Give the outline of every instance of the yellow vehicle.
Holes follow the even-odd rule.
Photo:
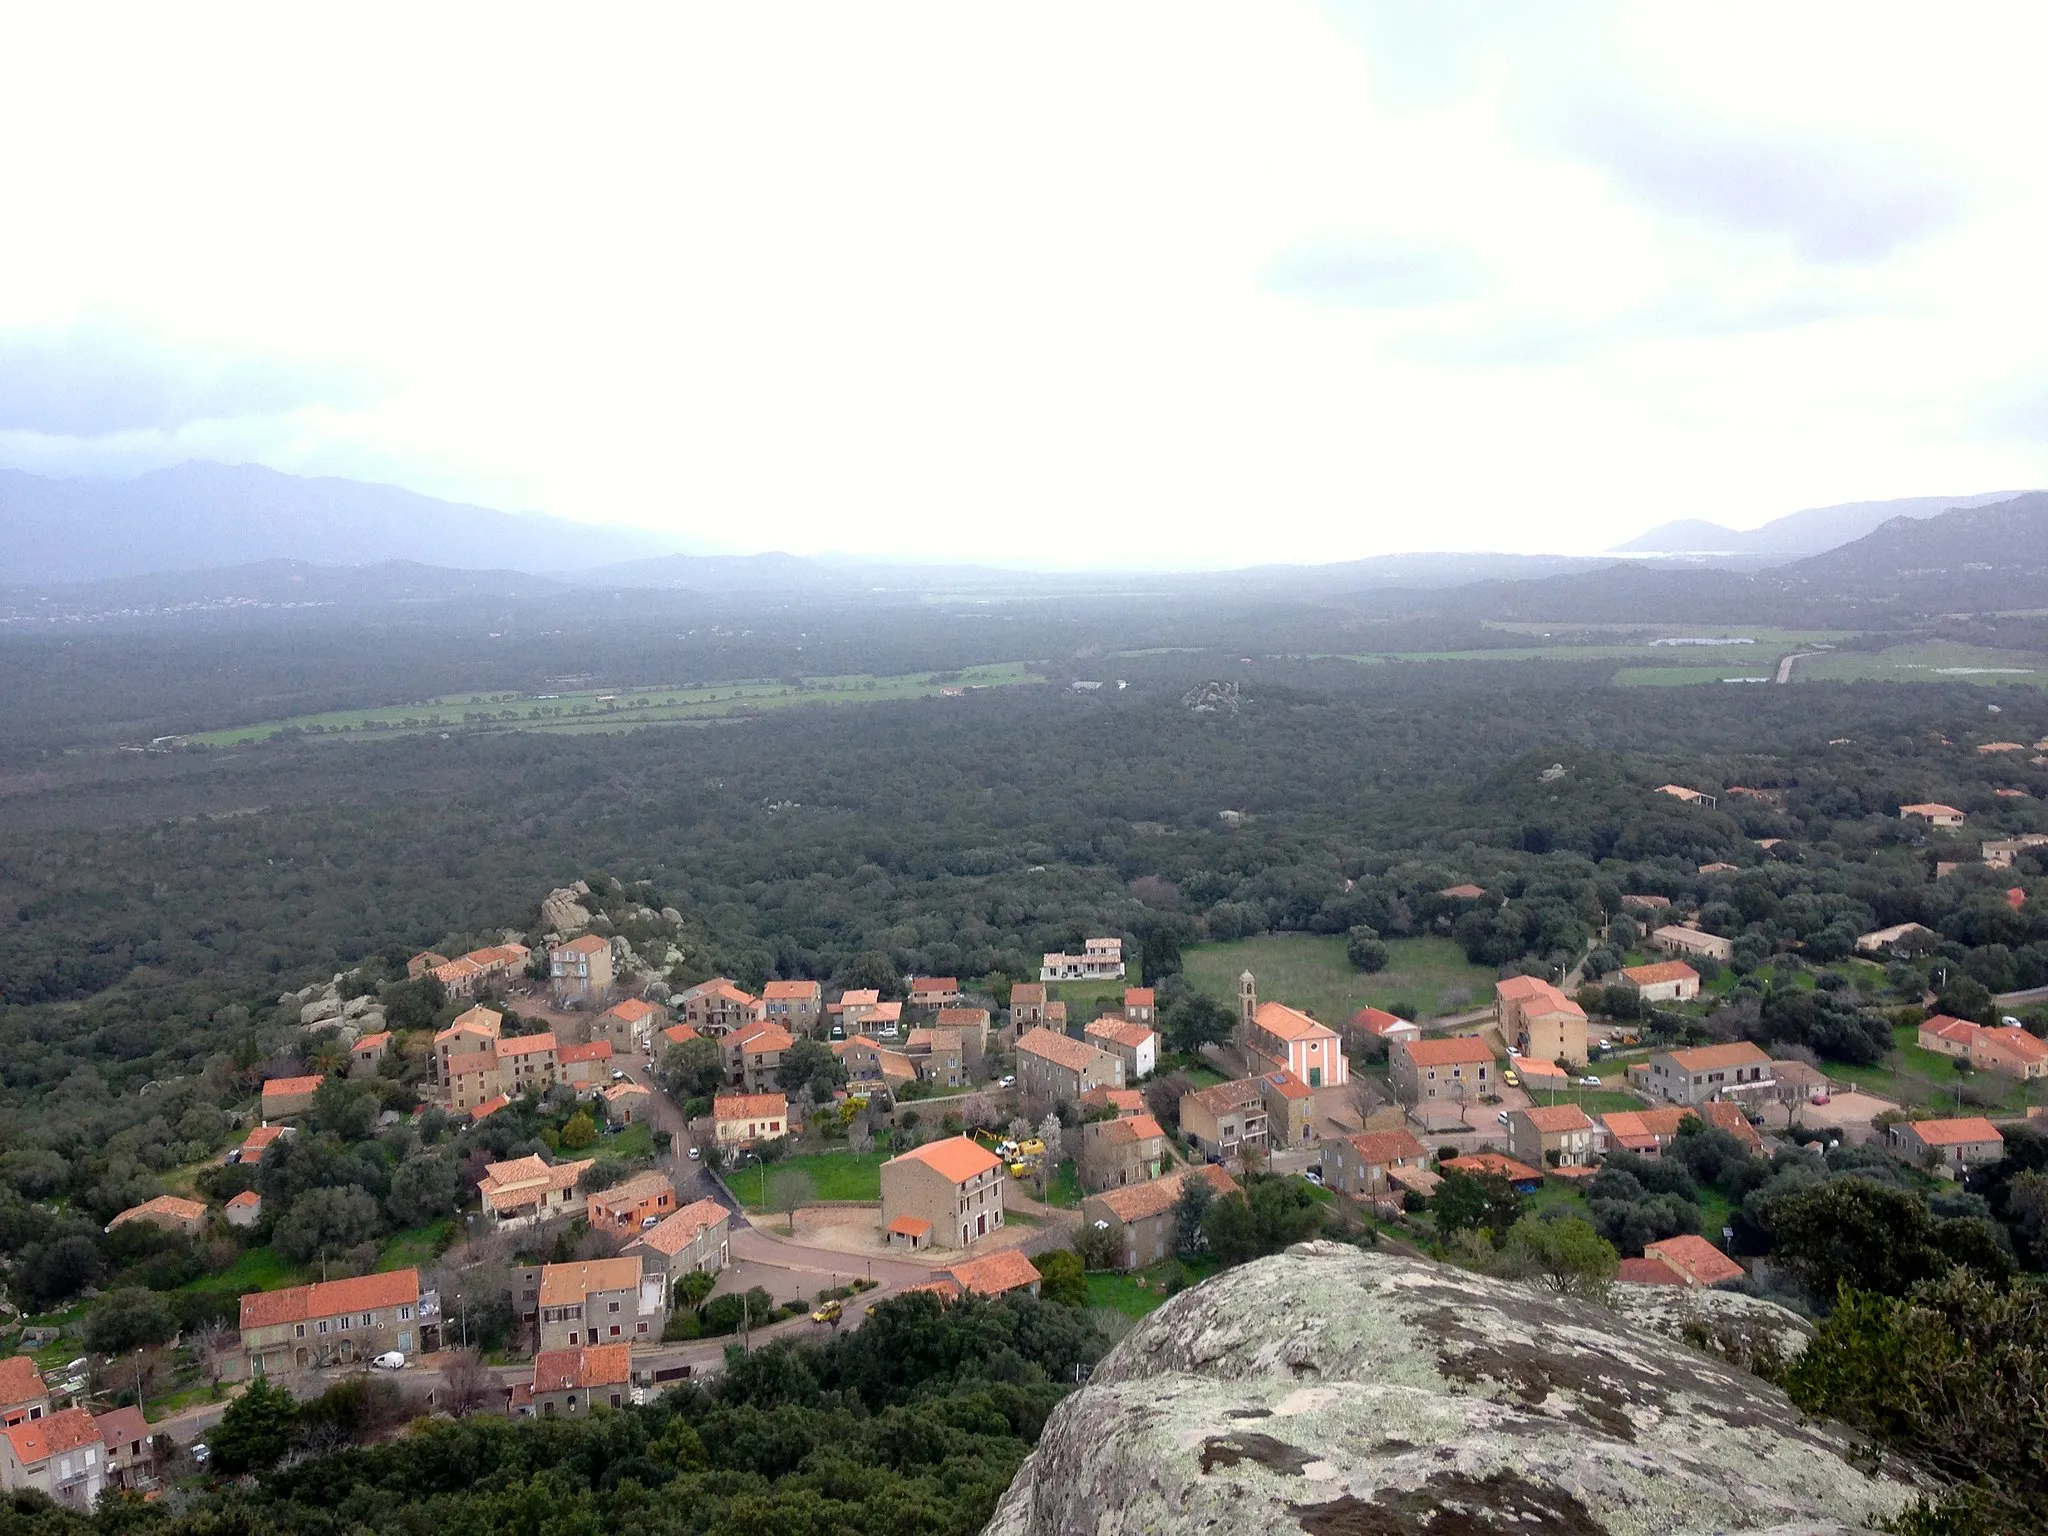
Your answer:
[[[1519,1077],[1513,1070],[1509,1069],[1503,1071],[1502,1076],[1505,1083],[1510,1086],[1519,1086]]]
[[[1043,1141],[1035,1136],[1021,1142],[1018,1149],[1025,1158],[1035,1158],[1043,1155],[1046,1149]]]
[[[1031,1165],[1020,1160],[1009,1163],[1007,1172],[1013,1177],[1024,1177],[1030,1170]]]
[[[814,1323],[823,1324],[834,1323],[840,1320],[843,1310],[843,1302],[835,1299],[824,1303],[811,1313],[811,1319]]]

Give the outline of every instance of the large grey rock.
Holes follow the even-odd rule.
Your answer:
[[[371,1010],[377,1004],[374,994],[363,994],[348,1000],[342,1007],[342,1016],[349,1019],[357,1019]]]
[[[1875,1459],[1845,1431],[1808,1422],[1783,1394],[1746,1371],[1595,1305],[1429,1263],[1314,1242],[1226,1273],[1175,1298],[1133,1330],[1054,1416],[987,1527],[990,1536],[1198,1531],[1210,1536],[1305,1532],[1310,1536],[1697,1536],[1715,1532],[1866,1533],[1910,1503],[1921,1489],[1912,1470]],[[1708,1293],[1691,1302],[1710,1318],[1725,1299]]]
[[[344,1007],[338,998],[324,997],[306,1004],[300,1009],[300,1021],[302,1025],[313,1025],[339,1018]]]
[[[540,906],[540,925],[544,930],[572,935],[588,927],[591,921],[591,913],[577,902],[577,896],[588,892],[574,888],[559,888],[550,892]]]

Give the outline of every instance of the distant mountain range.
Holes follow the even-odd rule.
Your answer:
[[[677,541],[626,529],[588,525],[537,514],[514,514],[432,498],[399,488],[340,479],[295,477],[260,466],[190,462],[127,480],[55,479],[0,469],[0,580],[12,586],[69,583],[174,571],[214,570],[285,559],[334,566],[409,559],[441,567],[558,572],[670,551]]]
[[[1750,530],[1734,530],[1709,521],[1690,519],[1663,523],[1629,542],[1612,547],[1614,553],[1757,556],[1789,561],[1828,550],[1862,538],[1894,519],[1927,519],[1956,508],[1971,508],[2008,500],[2023,493],[2011,490],[1959,496],[1918,497],[1841,504],[1797,511]]]

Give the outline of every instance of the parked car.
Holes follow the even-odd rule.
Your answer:
[[[403,1369],[406,1363],[406,1355],[397,1351],[390,1351],[375,1356],[370,1363],[372,1369],[394,1371]]]
[[[203,1466],[210,1460],[210,1446],[203,1442],[193,1444],[190,1448],[191,1457],[196,1464]]]
[[[1499,1124],[1505,1125],[1509,1123],[1509,1112],[1504,1110],[1497,1113],[1496,1119]]]
[[[999,1080],[999,1086],[1006,1088],[1014,1087],[1016,1082],[1014,1075],[1004,1075]]]
[[[1323,1177],[1319,1169],[1313,1168],[1303,1170],[1303,1177],[1312,1184],[1321,1187],[1324,1182]]]
[[[619,1082],[627,1079],[627,1075],[625,1071],[621,1069],[614,1069],[610,1074],[612,1082]]]
[[[1503,1081],[1510,1086],[1519,1086],[1520,1082],[1519,1076],[1511,1068],[1502,1072]]]
[[[662,1218],[654,1215],[650,1215],[642,1219],[641,1226],[642,1231],[650,1230],[659,1225]]]
[[[1598,1088],[1603,1086],[1602,1079],[1597,1076],[1587,1075],[1576,1079],[1577,1086]]]
[[[701,1160],[701,1149],[695,1145],[691,1145],[688,1150],[688,1158],[693,1161]]]

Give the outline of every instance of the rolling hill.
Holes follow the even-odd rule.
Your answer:
[[[1969,508],[2004,501],[2021,494],[2013,490],[1958,496],[1933,496],[1841,504],[1801,510],[1748,530],[1735,530],[1706,520],[1690,519],[1664,523],[1613,549],[1613,553],[1742,555],[1788,561],[1826,551],[1859,539],[1895,518],[1928,519],[1955,508]]]

